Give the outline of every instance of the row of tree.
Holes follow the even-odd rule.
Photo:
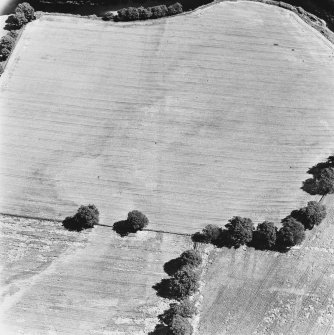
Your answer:
[[[19,29],[23,26],[29,22],[33,21],[35,18],[35,12],[33,7],[27,2],[19,3],[15,10],[14,14],[9,16],[6,22],[7,23],[6,28],[6,29],[11,30],[15,30]]]
[[[5,36],[1,37],[0,42],[0,53],[1,61],[5,61],[9,56],[15,45],[16,41],[18,35],[16,31],[9,31]]]
[[[305,229],[313,229],[314,225],[319,225],[326,216],[326,207],[318,202],[312,201],[305,207],[292,211],[290,215],[285,218],[281,221],[282,226],[279,230],[273,222],[265,221],[259,224],[255,229],[252,220],[248,218],[244,218],[237,216],[229,220],[224,229],[214,224],[207,225],[202,232],[198,232],[193,235],[193,240],[197,242],[207,243],[211,243],[221,247],[223,246],[232,247],[239,247],[243,245],[253,246],[257,249],[266,250],[271,250],[284,251],[296,245],[301,244],[305,237]]]
[[[178,258],[168,261],[164,266],[164,270],[170,276],[154,286],[159,296],[170,299],[177,300],[178,302],[170,304],[168,309],[158,316],[160,322],[151,334],[162,334],[160,333],[175,335],[191,335],[193,331],[193,328],[189,321],[197,312],[197,309],[193,301],[188,298],[198,291],[199,287],[199,281],[200,277],[199,272],[199,267],[202,263],[202,258],[200,253],[196,250],[191,249],[182,253]]]
[[[95,205],[91,204],[87,206],[83,205],[79,207],[76,213],[72,216],[66,217],[63,221],[63,226],[67,229],[73,231],[80,231],[86,229],[92,228],[99,223],[99,211]],[[132,210],[134,211],[129,212],[126,220],[119,221],[114,224],[113,229],[121,235],[126,235],[130,233],[134,233],[144,228],[148,225],[149,221],[147,217],[144,214],[137,210]]]
[[[0,61],[4,61],[8,58],[12,51],[15,45],[18,34],[16,30],[21,28],[22,26],[35,19],[34,9],[30,5],[29,3],[25,2],[18,5],[15,10],[15,13],[7,18],[5,29],[10,31],[0,39]],[[3,72],[3,68],[0,64],[0,76]]]
[[[248,245],[259,249],[274,250],[286,250],[296,245],[301,244],[305,237],[305,230],[311,230],[314,226],[319,225],[326,216],[326,207],[320,203],[313,201],[309,201],[307,206],[293,211],[285,218],[281,221],[282,226],[279,230],[273,222],[265,221],[258,225],[254,230],[254,225],[251,219],[237,216],[229,220],[224,229],[212,224],[206,226],[202,232],[198,232],[193,235],[193,240],[198,242],[211,243],[220,246],[238,247],[242,245]],[[303,184],[302,189],[312,195],[323,195],[334,193],[334,156],[330,156],[325,162],[318,163],[306,172],[314,176],[306,180]]]
[[[131,21],[142,20],[155,19],[179,14],[183,12],[182,5],[178,2],[167,7],[166,5],[160,5],[146,8],[142,7],[131,7],[120,9],[115,16],[106,15],[104,19],[107,20],[113,19],[115,21]]]

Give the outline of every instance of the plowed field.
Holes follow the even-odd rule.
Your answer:
[[[238,2],[219,4],[181,16],[142,23],[109,23],[73,17],[45,16],[27,26],[0,81],[1,130],[0,211],[15,214],[60,218],[72,213],[82,203],[94,203],[100,209],[104,223],[110,223],[123,218],[133,207],[148,214],[154,228],[176,232],[193,232],[208,223],[221,223],[234,215],[248,216],[255,220],[278,219],[305,202],[305,196],[299,188],[309,166],[328,155],[334,138],[334,66],[333,49],[324,38],[295,15],[285,9],[257,3]]]

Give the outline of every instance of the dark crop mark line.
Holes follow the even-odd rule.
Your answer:
[[[36,220],[45,221],[62,223],[63,221],[64,220],[54,219],[48,218],[35,216],[21,215],[0,212],[0,215],[17,218],[29,219]],[[153,232],[160,233],[175,235],[184,236],[192,236],[192,234],[182,233],[171,232],[159,230],[149,229],[143,229],[143,231]],[[112,225],[100,224],[96,224],[96,226],[106,227],[110,228],[114,228],[113,227]]]

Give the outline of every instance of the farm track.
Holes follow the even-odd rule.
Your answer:
[[[0,159],[2,163],[0,170],[0,212],[59,220],[73,213],[80,204],[95,203],[102,213],[102,224],[110,225],[124,217],[130,209],[137,208],[146,213],[152,222],[152,229],[181,233],[192,233],[209,223],[222,223],[234,215],[249,216],[256,222],[268,219],[277,221],[296,207],[305,203],[308,198],[299,188],[309,166],[330,154],[334,118],[331,108],[334,104],[333,91],[334,62],[333,49],[327,40],[288,10],[257,3],[240,2],[217,4],[183,16],[148,22],[112,24],[80,18],[47,15],[27,26],[0,81],[1,131]]]

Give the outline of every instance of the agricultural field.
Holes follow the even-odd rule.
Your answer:
[[[328,216],[320,226],[307,233],[307,237],[302,246],[294,249],[285,254],[268,251],[257,251],[252,248],[229,249],[225,248],[216,251],[211,254],[210,265],[204,278],[205,284],[203,292],[202,309],[197,335],[215,335],[219,334],[230,335],[265,335],[269,334],[322,335],[334,334],[333,314],[334,310],[334,210],[333,204],[334,196],[330,195],[325,200],[328,210]]]
[[[165,231],[193,233],[208,223],[224,224],[233,215],[248,216],[256,222],[266,219],[277,220],[306,202],[307,197],[300,189],[307,168],[330,154],[334,135],[334,94],[334,55],[332,45],[294,14],[284,9],[263,4],[240,1],[216,4],[184,15],[155,21],[118,24],[68,16],[46,15],[26,27],[0,81],[1,134],[0,153],[0,212],[5,213],[60,219],[73,213],[80,204],[94,203],[100,209],[102,222],[109,225],[124,218],[130,209],[140,209],[150,218],[152,228]]]
[[[152,232],[140,232],[136,235],[122,238],[109,228],[100,226],[93,230],[80,233],[67,231],[58,223],[4,217],[0,217],[1,225],[1,262],[0,333],[6,335],[19,334],[32,335],[58,334],[146,334],[153,329],[157,321],[156,316],[168,305],[157,296],[152,286],[164,278],[163,264],[170,259],[174,258],[193,245],[189,237]]]

